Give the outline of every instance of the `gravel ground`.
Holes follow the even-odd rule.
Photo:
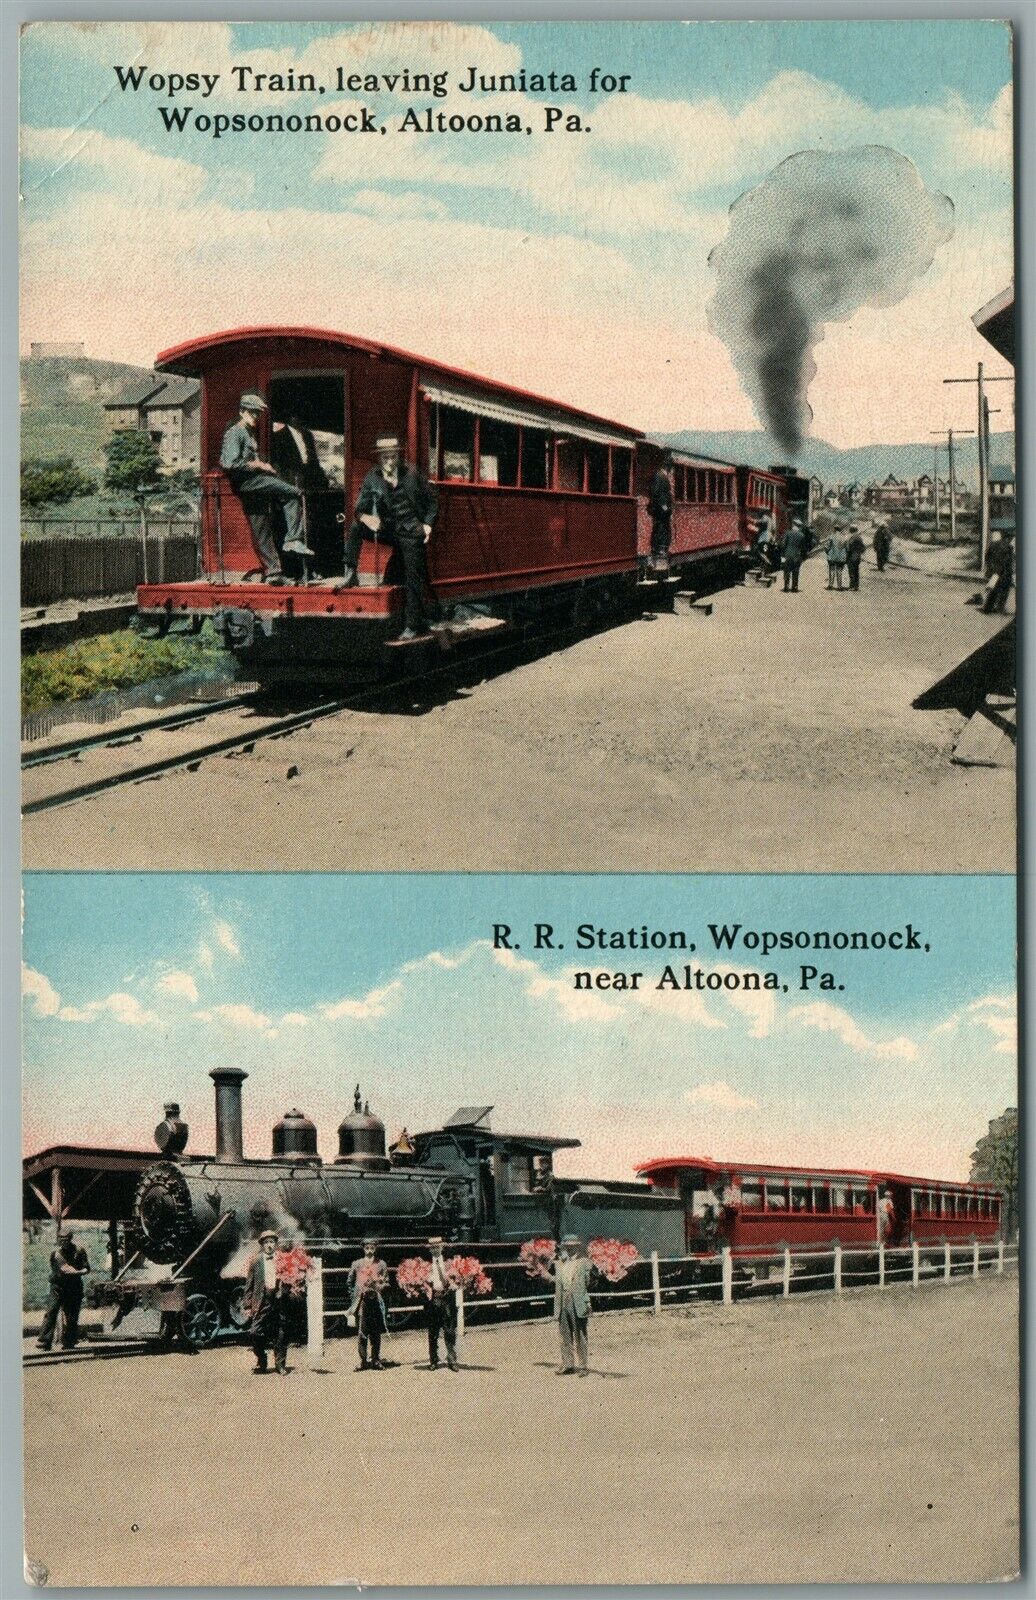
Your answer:
[[[28,819],[23,832],[26,866],[45,869],[631,871],[1011,871],[1015,854],[1014,771],[954,767],[949,758],[963,719],[954,711],[914,712],[910,702],[1002,625],[964,604],[961,584],[910,572],[865,570],[861,593],[827,593],[823,561],[806,564],[798,597],[751,583],[716,594],[713,614],[638,619],[467,688],[417,714],[349,712],[240,756]],[[69,782],[89,775],[89,758],[69,771]]]
[[[26,1373],[27,1554],[55,1585],[433,1584],[922,1581],[941,1584],[1005,1578],[1019,1564],[1017,1283],[1008,1277],[739,1306],[596,1317],[592,1329],[589,1379],[555,1378],[556,1338],[549,1323],[480,1330],[468,1334],[460,1374],[424,1369],[418,1334],[395,1335],[385,1352],[399,1365],[381,1375],[354,1375],[354,1346],[335,1342],[315,1371],[300,1351],[289,1379],[253,1380],[244,1349],[30,1369]]]

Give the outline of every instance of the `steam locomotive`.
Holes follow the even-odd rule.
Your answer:
[[[685,1224],[681,1199],[639,1180],[601,1182],[562,1178],[552,1171],[555,1151],[578,1146],[578,1139],[494,1132],[489,1123],[490,1106],[462,1107],[440,1128],[400,1140],[387,1152],[385,1126],[355,1092],[353,1109],[338,1126],[338,1156],[328,1164],[318,1153],[316,1126],[301,1112],[293,1108],[274,1126],[270,1158],[247,1158],[243,1151],[242,1068],[215,1067],[216,1156],[186,1154],[189,1130],[172,1102],[154,1133],[161,1158],[140,1174],[125,1238],[126,1265],[116,1278],[100,1286],[99,1300],[113,1311],[113,1328],[133,1315],[135,1331],[174,1334],[196,1348],[244,1324],[244,1277],[258,1234],[269,1226],[322,1257],[353,1259],[363,1235],[374,1233],[389,1265],[423,1247],[431,1235],[476,1246],[483,1262],[515,1258],[520,1243],[534,1236],[560,1237],[565,1231],[628,1238],[644,1253],[681,1254]]]
[[[333,678],[382,672],[398,661],[403,605],[398,556],[391,541],[364,539],[356,586],[344,587],[344,536],[379,433],[393,434],[436,488],[440,510],[428,553],[430,583],[442,617],[437,642],[445,646],[466,635],[562,615],[582,626],[629,613],[650,556],[649,489],[664,450],[634,427],[354,335],[307,328],[263,327],[232,330],[189,341],[159,354],[155,367],[202,383],[200,574],[188,582],[145,582],[136,592],[141,626],[162,633],[173,624],[198,629],[207,616],[251,677]],[[670,453],[673,479],[671,571],[741,572],[765,512],[779,540],[792,513],[810,518],[809,483],[785,465],[762,470],[677,450]],[[263,584],[245,507],[218,465],[223,430],[237,418],[240,393],[257,389],[270,403],[257,424],[260,456],[275,464],[293,438],[283,471],[301,487],[311,566],[295,555],[285,557],[286,585]]]

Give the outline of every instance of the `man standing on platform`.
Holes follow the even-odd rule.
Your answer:
[[[593,1264],[583,1252],[581,1238],[571,1234],[562,1238],[559,1255],[552,1274],[555,1288],[554,1314],[558,1321],[562,1363],[557,1375],[577,1374],[584,1378],[588,1373],[588,1327],[591,1309],[589,1287]]]
[[[51,1350],[59,1312],[63,1315],[62,1348],[73,1349],[78,1339],[78,1322],[83,1296],[83,1279],[91,1268],[85,1251],[76,1245],[71,1231],[67,1231],[60,1238],[50,1257],[50,1287],[45,1316],[37,1343],[39,1348],[47,1351]]]
[[[850,535],[846,545],[846,559],[849,581],[849,590],[854,591],[859,591],[860,585],[860,572],[863,556],[865,552],[865,543],[858,527],[854,525],[850,530]]]
[[[648,511],[652,521],[651,548],[651,566],[654,571],[664,572],[668,570],[672,533],[673,494],[672,475],[672,457],[667,451],[663,456],[661,465],[652,478],[648,496]]]
[[[784,578],[783,585],[783,592],[799,592],[799,573],[806,551],[806,533],[800,520],[794,519],[785,536],[782,551],[782,562]]]
[[[302,498],[300,490],[279,477],[274,466],[259,457],[256,429],[261,412],[267,409],[265,400],[258,393],[244,393],[240,399],[239,420],[227,427],[222,444],[220,465],[241,501],[251,528],[253,540],[267,582],[280,585],[286,582],[272,528],[270,507],[279,505],[285,518],[286,531],[283,552],[309,557],[315,552],[306,544],[303,534]]]
[[[443,1257],[443,1242],[441,1238],[430,1238],[429,1243],[431,1258],[431,1268],[428,1289],[428,1313],[427,1328],[428,1334],[429,1368],[434,1371],[440,1367],[439,1350],[440,1333],[444,1341],[448,1369],[455,1373],[458,1369],[456,1340],[457,1334],[457,1315],[455,1290],[449,1282]]]
[[[259,1235],[260,1254],[251,1262],[245,1288],[244,1305],[249,1318],[248,1332],[256,1363],[253,1374],[264,1374],[268,1371],[267,1350],[273,1349],[276,1373],[287,1376],[287,1286],[277,1280],[276,1266],[277,1232],[269,1228]]]
[[[404,572],[405,607],[403,641],[414,640],[428,631],[425,613],[425,592],[427,585],[426,548],[438,510],[438,497],[434,488],[416,468],[403,462],[397,437],[384,435],[377,438],[375,448],[380,462],[364,478],[355,508],[352,526],[346,543],[343,587],[355,586],[364,527],[375,536],[394,540],[400,549]]]
[[[377,1241],[371,1237],[363,1241],[363,1256],[351,1265],[347,1281],[350,1298],[349,1314],[356,1319],[358,1342],[359,1370],[383,1370],[380,1355],[382,1335],[387,1332],[387,1317],[383,1294],[388,1282],[388,1270],[386,1262],[375,1255]]]

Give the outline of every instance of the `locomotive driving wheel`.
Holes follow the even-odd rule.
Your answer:
[[[219,1333],[222,1325],[222,1319],[219,1306],[211,1296],[203,1293],[195,1293],[187,1297],[180,1319],[180,1331],[186,1342],[196,1348],[202,1348],[212,1343]]]

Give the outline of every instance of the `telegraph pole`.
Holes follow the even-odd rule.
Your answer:
[[[947,434],[947,446],[949,481],[950,519],[951,542],[956,543],[956,488],[954,439],[966,435],[970,436],[974,434],[974,430],[962,430],[948,429]],[[941,430],[931,430],[932,432],[941,434]],[[936,459],[939,446],[936,446]],[[939,481],[936,476],[936,486]]]
[[[984,572],[989,540],[989,501],[988,484],[989,462],[988,404],[985,394],[985,384],[996,382],[1014,382],[1014,378],[1006,376],[985,378],[984,363],[979,361],[976,378],[943,378],[944,384],[976,383],[977,387],[977,427],[979,478],[980,544],[982,568]]]
[[[935,515],[935,527],[937,534],[941,531],[941,525],[939,495],[939,474],[938,463],[940,446],[936,444],[933,448],[933,461],[934,479],[933,484]]]

